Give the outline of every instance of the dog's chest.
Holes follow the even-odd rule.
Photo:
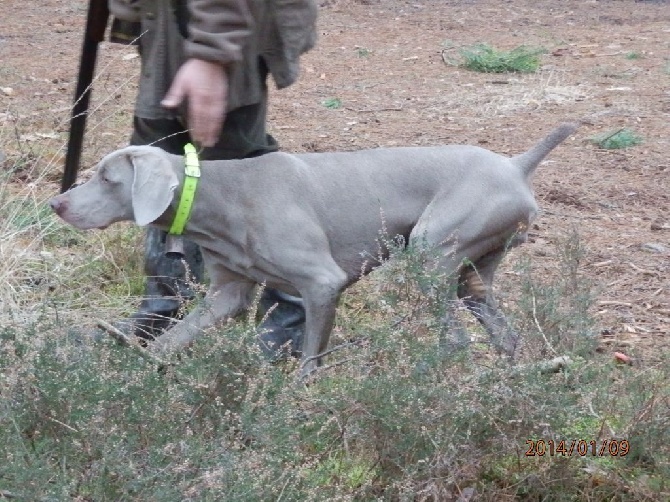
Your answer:
[[[262,257],[253,252],[244,251],[234,244],[218,241],[216,248],[206,247],[201,244],[206,267],[211,271],[221,268],[260,284],[264,284],[268,287],[275,288],[294,295],[298,293],[294,286],[285,278],[279,268]]]

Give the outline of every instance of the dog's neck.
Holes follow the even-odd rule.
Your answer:
[[[159,218],[152,222],[151,225],[167,231],[174,220],[178,205],[181,197],[184,184],[185,173],[184,172],[184,157],[182,156],[170,154],[170,158],[172,168],[179,182],[178,186],[175,189],[171,203]]]
[[[152,226],[158,227],[164,230],[168,230],[170,227],[175,216],[178,202],[178,196],[181,194],[175,191],[175,197],[168,208],[166,210],[160,217],[151,223]]]

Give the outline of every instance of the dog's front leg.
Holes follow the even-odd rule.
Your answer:
[[[303,297],[306,314],[306,326],[305,339],[303,345],[303,352],[301,365],[300,378],[305,378],[315,371],[317,367],[321,364],[321,358],[318,356],[326,351],[333,326],[336,313],[336,308],[339,295],[335,295],[330,297],[321,299]]]
[[[304,378],[310,375],[321,363],[320,355],[326,351],[334,323],[337,305],[340,295],[346,284],[346,274],[338,267],[330,280],[326,280],[323,275],[307,287],[301,290],[306,316],[306,329],[301,363],[300,378]]]
[[[156,340],[151,346],[152,350],[161,353],[168,353],[182,350],[190,345],[209,327],[226,318],[233,317],[245,309],[251,304],[255,283],[246,281],[235,281],[211,288],[201,303],[179,323]]]

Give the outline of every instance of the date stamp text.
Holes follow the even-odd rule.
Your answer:
[[[598,457],[622,457],[627,455],[630,450],[630,444],[628,440],[603,439],[598,441],[594,440],[577,439],[569,440],[529,440],[526,441],[527,449],[524,455],[528,457],[537,456],[561,456],[566,457],[579,456],[583,457],[587,456]]]

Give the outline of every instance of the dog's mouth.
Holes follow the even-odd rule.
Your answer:
[[[79,230],[104,230],[109,227],[111,223],[97,224],[92,224],[85,221],[75,216],[67,215],[62,213],[61,217],[65,222],[71,225]]]

